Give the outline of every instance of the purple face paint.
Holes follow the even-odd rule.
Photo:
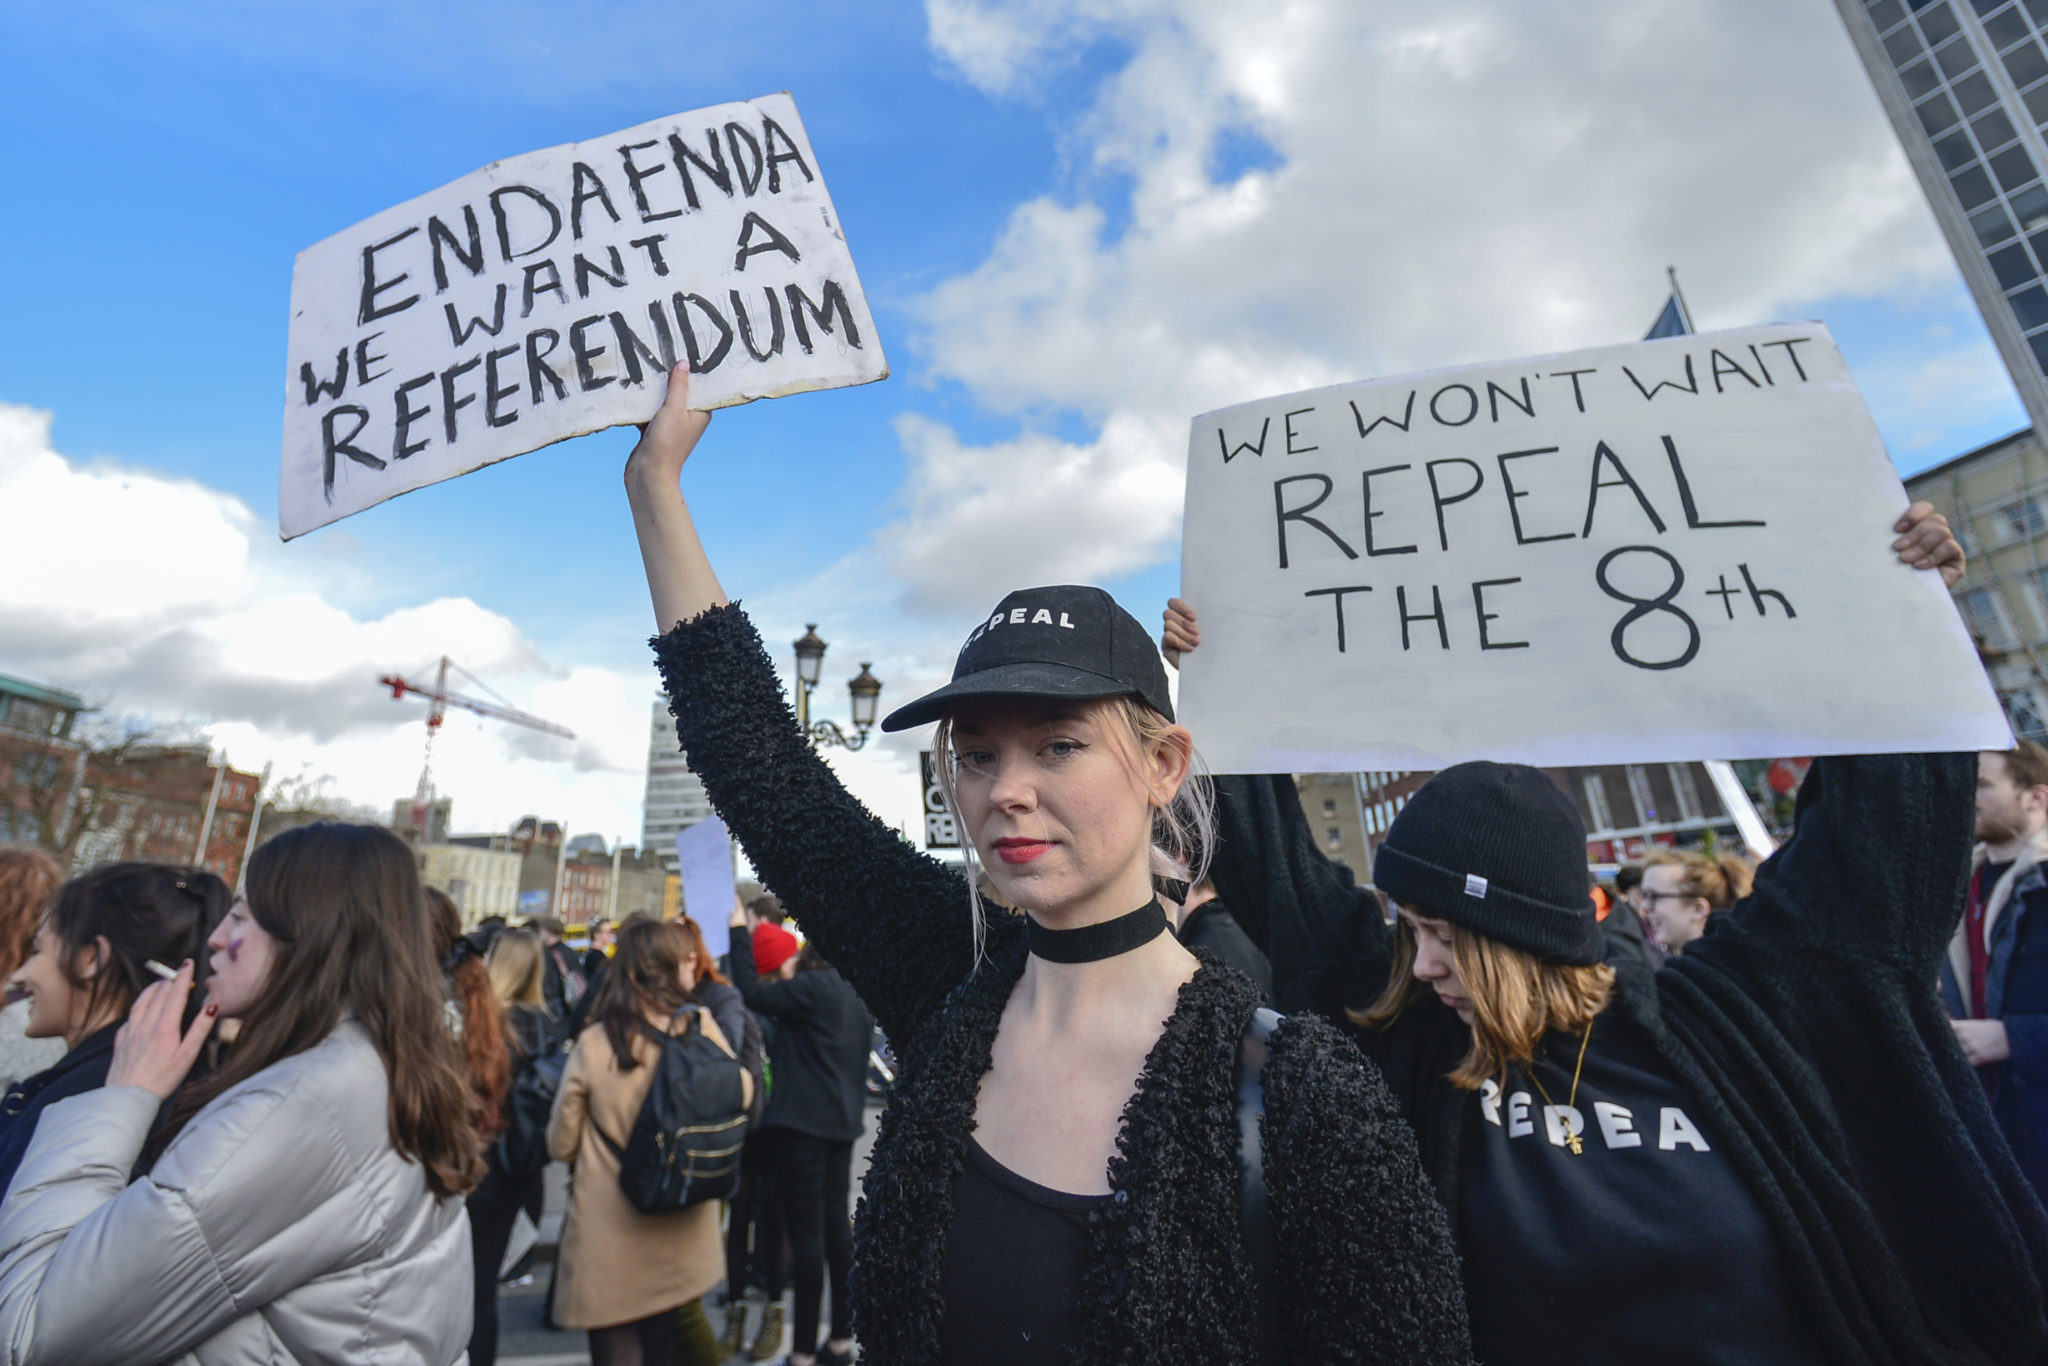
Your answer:
[[[240,952],[245,939],[240,937],[228,940],[224,946],[223,950],[231,963],[238,961]]]

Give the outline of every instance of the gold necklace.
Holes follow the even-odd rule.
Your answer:
[[[1592,1023],[1590,1019],[1585,1030],[1574,1071],[1566,1108],[1575,1110],[1576,1095],[1590,1038]],[[1558,1109],[1534,1071],[1533,1058],[1527,1073],[1544,1101],[1547,1111]],[[1567,1128],[1565,1142],[1574,1156],[1583,1154],[1583,1144],[1579,1134]]]

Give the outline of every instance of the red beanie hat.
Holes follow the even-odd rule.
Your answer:
[[[780,926],[764,922],[753,931],[751,940],[753,957],[757,974],[764,976],[774,974],[798,951],[799,945],[795,935]]]

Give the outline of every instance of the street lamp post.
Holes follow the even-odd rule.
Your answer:
[[[865,745],[877,717],[879,696],[884,684],[870,673],[872,663],[862,662],[860,673],[848,682],[852,722],[855,733],[850,737],[832,720],[810,721],[810,695],[820,682],[822,661],[829,646],[816,632],[816,623],[809,623],[804,635],[793,643],[796,660],[795,704],[798,723],[809,742],[815,746],[834,745],[857,751]]]

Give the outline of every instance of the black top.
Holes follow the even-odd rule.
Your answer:
[[[946,1366],[1072,1366],[1085,1341],[1081,1294],[1096,1213],[1115,1197],[1070,1194],[1039,1185],[1002,1166],[970,1137],[964,1166],[953,1185],[954,1217],[946,1242],[942,1287],[947,1309],[940,1327],[940,1361]]]
[[[41,1111],[54,1102],[104,1087],[110,1068],[115,1037],[124,1021],[117,1021],[87,1037],[49,1068],[15,1083],[0,1101],[0,1193],[4,1191],[11,1182],[31,1140]]]
[[[1470,1101],[1481,1117],[1463,1157],[1461,1232],[1476,1357],[1489,1366],[1581,1366],[1589,1360],[1654,1361],[1663,1366],[1818,1366],[1825,1358],[1793,1295],[1790,1269],[1756,1202],[1662,1062],[1629,1031],[1594,1025],[1573,1105],[1569,1099],[1582,1036],[1553,1033],[1538,1051],[1534,1080],[1516,1068],[1504,1087],[1489,1079]],[[1567,1134],[1579,1136],[1580,1153],[1570,1151]],[[1589,1341],[1588,1326],[1597,1324],[1597,1348]]]
[[[864,1354],[892,1366],[936,1366],[948,1308],[943,1271],[978,1095],[1005,1007],[1027,966],[1022,917],[987,912],[978,954],[968,890],[958,871],[921,854],[852,799],[797,729],[776,671],[752,626],[736,607],[717,607],[655,642],[683,750],[759,874],[880,1021],[902,1062],[863,1183],[848,1299]],[[1296,1017],[1276,1028],[1265,1070],[1261,1148],[1278,1258],[1276,1317],[1293,1362],[1467,1363],[1470,1355],[1459,1273],[1443,1208],[1431,1197],[1393,1098],[1358,1053],[1322,1020]],[[1098,1210],[1082,1275],[1082,1360],[1133,1366],[1254,1366],[1258,1315],[1239,1218],[1238,1126],[1232,1085],[1240,1041],[1259,1000],[1249,981],[1206,960],[1182,991],[1128,1101],[1107,1184],[1120,1197]]]
[[[1185,947],[1204,949],[1251,980],[1268,1006],[1273,999],[1272,975],[1269,960],[1238,924],[1221,898],[1213,898],[1187,913],[1178,930],[1178,939]]]
[[[874,1025],[860,998],[839,973],[828,968],[800,971],[789,980],[759,978],[755,970],[749,929],[737,927],[731,930],[734,984],[749,1008],[778,1022],[769,1052],[772,1081],[760,1129],[788,1129],[830,1142],[851,1142],[863,1133],[866,1072]]]
[[[1972,754],[1824,757],[1812,767],[1797,799],[1794,835],[1759,869],[1752,895],[1711,919],[1706,933],[1656,973],[1617,957],[1615,994],[1598,1027],[1632,1030],[1686,1095],[1685,1110],[1727,1160],[1785,1257],[1798,1306],[1833,1362],[2033,1362],[2048,1348],[2048,1221],[1997,1128],[1981,1085],[1963,1056],[1932,985],[1960,910],[1973,828],[1975,760]],[[1342,1025],[1347,1007],[1370,1003],[1388,984],[1394,941],[1376,898],[1318,848],[1290,778],[1218,778],[1218,831],[1210,874],[1244,928],[1271,953],[1280,1009],[1312,1009]],[[1381,1067],[1419,1139],[1424,1165],[1462,1226],[1464,1146],[1480,1141],[1478,1105],[1447,1078],[1470,1047],[1469,1029],[1429,994],[1386,1027],[1354,1036]],[[1607,1359],[1598,1319],[1582,1324],[1577,1345],[1585,1361]]]

